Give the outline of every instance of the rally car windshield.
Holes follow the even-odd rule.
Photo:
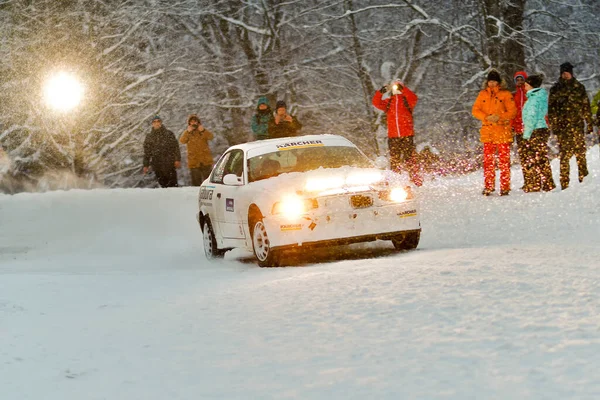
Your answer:
[[[372,168],[373,166],[370,160],[362,153],[357,148],[345,146],[320,146],[318,147],[313,147],[290,149],[284,151],[280,150],[275,152],[263,154],[259,156],[248,159],[248,173],[250,182],[266,179],[285,173],[292,172],[304,172],[314,170],[320,168],[339,168],[344,166],[348,166],[364,168]]]

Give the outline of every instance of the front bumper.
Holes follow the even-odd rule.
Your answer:
[[[407,202],[382,205],[356,209],[349,209],[341,204],[337,204],[333,201],[298,218],[293,220],[280,216],[270,216],[264,219],[272,248],[280,248],[334,244],[345,244],[372,241],[378,239],[386,240],[407,232],[420,230],[420,225],[418,208],[416,200],[406,201]]]

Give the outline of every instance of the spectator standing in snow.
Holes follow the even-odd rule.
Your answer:
[[[268,99],[262,95],[258,100],[256,112],[252,117],[251,126],[254,136],[255,140],[261,140],[269,138],[268,130],[269,126],[269,122],[274,118],[272,111],[268,103]]]
[[[593,116],[595,116],[595,124],[600,127],[600,90],[599,90],[594,97],[591,106],[591,111]]]
[[[287,113],[287,106],[285,102],[280,100],[276,104],[276,108],[274,116],[268,123],[268,134],[269,138],[280,138],[297,136],[298,131],[303,127],[296,117]]]
[[[524,182],[523,189],[531,185],[529,172],[526,167],[524,149],[525,145],[523,142],[523,125],[522,114],[523,106],[527,99],[526,92],[524,88],[524,84],[525,80],[528,76],[525,71],[517,71],[513,77],[516,87],[516,89],[513,96],[517,110],[517,113],[515,117],[511,122],[511,124],[517,147],[517,152],[520,162]]]
[[[380,110],[386,113],[387,118],[388,140],[388,146],[390,158],[390,167],[393,171],[400,172],[404,169],[408,171],[411,181],[418,186],[422,186],[422,178],[419,173],[419,168],[418,157],[414,141],[414,129],[413,112],[418,100],[418,96],[408,88],[399,80],[395,79],[389,85],[385,85],[376,92],[372,100],[372,104]],[[389,93],[388,98],[383,98],[385,93]]]
[[[161,187],[176,187],[178,186],[176,169],[180,168],[180,164],[181,156],[178,142],[173,132],[165,128],[160,117],[158,115],[153,118],[151,132],[145,137],[144,146],[143,173],[146,174],[150,168],[154,171],[158,182]]]
[[[556,135],[559,146],[560,168],[560,183],[563,190],[569,187],[570,179],[570,159],[575,155],[577,163],[579,183],[588,175],[584,129],[586,124],[588,133],[593,133],[593,126],[590,102],[585,87],[573,76],[573,65],[567,62],[560,65],[560,77],[550,90],[548,115],[552,131]]]
[[[212,169],[213,163],[213,157],[208,142],[214,138],[214,135],[208,130],[203,127],[197,114],[191,114],[188,118],[188,125],[186,129],[179,138],[179,143],[187,145],[187,150],[188,166],[190,173],[192,186],[200,186],[204,180],[208,177]]]
[[[484,158],[484,188],[482,194],[488,196],[495,191],[495,161],[497,152],[498,163],[500,171],[500,196],[509,195],[510,189],[510,146],[513,140],[512,132],[510,123],[514,118],[517,112],[513,96],[506,88],[506,83],[502,80],[499,71],[491,70],[488,74],[483,88],[480,92],[473,106],[472,111],[473,116],[481,121],[480,140],[483,144]]]
[[[523,139],[523,151],[524,157],[521,162],[526,164],[526,167],[530,174],[530,182],[522,189],[526,192],[550,191],[556,187],[553,178],[550,163],[548,156],[548,148],[547,143],[550,135],[546,120],[548,109],[548,93],[541,85],[543,81],[543,75],[531,75],[525,81],[524,88],[528,99],[523,108],[522,113],[522,119],[524,127]]]

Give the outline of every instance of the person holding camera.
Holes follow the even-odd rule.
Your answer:
[[[276,104],[276,110],[273,119],[268,122],[268,130],[269,138],[275,138],[292,137],[298,135],[298,130],[302,129],[302,124],[298,121],[296,117],[287,113],[287,106],[285,102],[280,100]]]
[[[372,100],[372,104],[380,110],[385,112],[387,117],[388,139],[388,145],[390,161],[390,169],[400,173],[403,169],[408,171],[411,181],[417,186],[422,186],[422,177],[420,176],[419,169],[418,157],[414,141],[414,131],[413,110],[417,103],[418,99],[417,95],[404,85],[400,80],[396,79],[389,84],[391,85],[385,85],[376,92]],[[385,94],[389,94],[388,98],[383,98]]]
[[[169,130],[163,125],[160,117],[157,114],[152,121],[152,130],[146,137],[143,145],[144,149],[143,168],[144,175],[148,173],[151,167],[155,174],[158,182],[161,187],[178,187],[178,182],[176,169],[180,168],[180,163],[181,157],[179,145],[173,132]]]
[[[179,140],[181,144],[187,145],[187,149],[188,167],[191,174],[191,186],[200,186],[204,180],[208,177],[212,169],[213,163],[213,157],[208,142],[214,138],[214,135],[208,130],[203,127],[197,114],[191,114],[188,118],[188,125],[186,129],[182,134]]]

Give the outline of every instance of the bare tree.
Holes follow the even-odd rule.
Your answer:
[[[467,153],[479,146],[476,121],[470,115],[471,106],[489,68],[498,68],[507,79],[520,68],[558,76],[558,64],[568,60],[576,66],[576,75],[592,90],[600,84],[599,2],[592,0],[543,1],[539,0],[325,0],[143,0],[132,2],[113,0],[30,0],[26,2],[0,0],[0,87],[4,95],[0,107],[0,144],[12,161],[9,173],[16,179],[34,185],[53,171],[68,171],[80,177],[79,185],[136,186],[147,185],[141,174],[142,145],[152,114],[160,113],[168,127],[177,132],[185,127],[186,115],[195,111],[217,136],[212,145],[217,155],[229,145],[251,140],[249,124],[258,96],[266,95],[272,104],[283,98],[303,123],[303,133],[335,133],[347,136],[372,156],[385,152],[385,119],[370,104],[375,90],[393,78],[400,78],[420,96],[415,112],[416,140]],[[56,115],[41,104],[41,88],[49,73],[58,69],[68,69],[85,81],[86,93],[82,107],[70,114]]]

